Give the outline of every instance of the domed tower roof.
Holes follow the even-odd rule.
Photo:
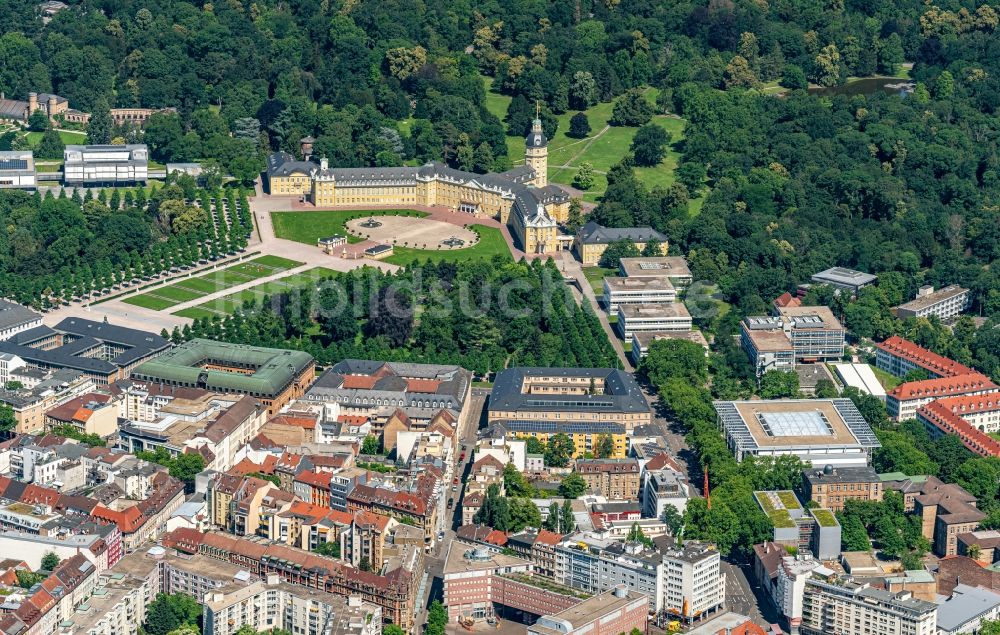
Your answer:
[[[547,138],[545,135],[540,118],[533,119],[532,127],[525,140],[526,146],[528,148],[541,148],[547,146]]]

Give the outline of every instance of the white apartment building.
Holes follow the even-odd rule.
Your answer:
[[[607,276],[603,281],[603,302],[609,313],[615,313],[619,305],[653,304],[674,303],[677,299],[677,292],[669,278],[663,277],[637,278]]]
[[[101,575],[88,601],[78,606],[70,616],[59,624],[59,635],[138,635],[140,624],[144,622],[148,605],[154,598],[146,580],[127,575],[122,575],[109,571]]]
[[[204,635],[233,635],[245,624],[260,632],[281,629],[300,635],[325,635],[332,633],[347,635],[380,635],[382,631],[382,607],[362,601],[357,597],[344,597],[279,581],[278,574],[270,574],[266,581],[258,581],[240,588],[209,592],[204,599]]]
[[[140,183],[145,184],[148,179],[148,149],[144,143],[123,146],[107,145],[67,145],[64,151],[64,184],[79,186],[111,186]]]
[[[663,610],[687,622],[715,611],[723,606],[725,600],[726,578],[720,567],[721,557],[714,545],[695,541],[691,541],[678,548],[663,552]]]
[[[977,372],[947,377],[903,383],[891,390],[886,396],[886,406],[889,417],[896,421],[903,421],[915,418],[918,408],[939,399],[953,397],[982,395],[1000,391],[1000,387],[993,383],[989,377]]]
[[[0,189],[20,189],[33,190],[36,186],[36,170],[32,151],[0,151]]]
[[[942,320],[947,320],[965,311],[971,306],[972,298],[969,290],[958,285],[950,285],[939,290],[935,291],[934,287],[928,285],[920,288],[914,300],[895,307],[893,311],[899,319],[916,318],[926,318],[932,316],[936,316]]]
[[[617,309],[617,321],[615,328],[622,339],[627,340],[631,338],[633,333],[639,331],[691,331],[693,325],[691,316],[683,303],[675,302],[662,304],[619,305]]]
[[[801,630],[802,635],[826,635],[832,633],[839,635],[937,635],[937,605],[914,598],[910,592],[893,593],[854,582],[848,578],[824,580],[813,578],[807,580],[803,598]]]

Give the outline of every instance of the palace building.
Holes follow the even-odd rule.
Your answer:
[[[526,253],[553,253],[561,248],[556,225],[568,221],[570,198],[562,189],[547,182],[547,140],[539,119],[535,119],[526,140],[526,164],[502,173],[480,174],[454,169],[435,161],[419,167],[394,167],[330,168],[325,158],[317,164],[311,161],[298,161],[286,153],[274,153],[268,157],[267,172],[269,191],[272,195],[301,196],[316,206],[351,208],[361,206],[441,206],[478,217],[493,217],[509,227],[512,234]]]

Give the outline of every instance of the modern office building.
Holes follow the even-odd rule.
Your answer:
[[[874,433],[859,411],[849,399],[803,399],[762,401],[717,401],[713,404],[718,414],[718,422],[731,449],[739,462],[746,456],[777,456],[791,454],[819,469],[829,464],[834,467],[863,467],[868,465],[872,450],[881,446]]]
[[[777,316],[749,316],[741,322],[741,342],[759,376],[770,370],[793,370],[797,363],[836,360],[843,356],[846,336],[846,331],[827,306],[787,306],[776,308]]]
[[[80,318],[66,318],[53,327],[39,326],[25,330],[5,340],[0,342],[0,353],[10,353],[23,359],[29,367],[45,370],[68,369],[78,371],[92,380],[96,385],[105,386],[125,378],[135,367],[168,349],[172,345],[169,341],[153,333]]]
[[[621,370],[606,368],[570,368],[514,367],[498,372],[492,389],[488,417],[490,422],[544,422],[560,425],[580,423],[609,423],[623,426],[630,433],[634,428],[651,422],[652,411],[639,386],[631,375]]]
[[[0,298],[0,340],[7,340],[20,333],[42,325],[42,315],[22,305]]]
[[[894,388],[886,394],[886,407],[889,417],[896,421],[903,421],[915,418],[919,408],[939,399],[956,397],[984,395],[1000,391],[999,387],[987,376],[974,371],[974,373],[903,383]]]
[[[106,145],[67,145],[64,151],[64,181],[65,185],[93,187],[145,184],[148,179],[148,147],[144,144],[133,144],[124,146]]]
[[[635,631],[646,633],[648,604],[647,598],[641,594],[629,590],[623,585],[610,591],[596,595],[556,614],[542,616],[532,625],[527,630],[528,635],[618,635]]]
[[[874,373],[869,364],[843,362],[845,363],[832,363],[828,365],[832,368],[844,386],[853,387],[863,394],[871,395],[886,402],[886,391]]]
[[[646,461],[642,467],[640,500],[642,504],[642,516],[649,518],[661,518],[667,505],[671,505],[683,514],[690,496],[690,490],[686,474],[679,464],[664,451]]]
[[[838,558],[841,551],[841,526],[830,510],[821,508],[805,508],[791,490],[781,491],[758,491],[753,493],[756,501],[773,525],[773,542],[802,550],[807,550],[818,558],[828,560]]]
[[[903,377],[913,370],[922,369],[928,373],[930,379],[972,374],[974,370],[959,363],[928,350],[898,336],[893,336],[876,345],[876,367],[898,377]]]
[[[803,475],[803,492],[807,499],[816,503],[819,507],[838,512],[843,510],[845,504],[849,499],[865,502],[880,502],[883,497],[883,487],[882,482],[875,470],[869,467],[847,467],[835,468],[830,465],[820,469],[804,470]]]
[[[804,635],[869,635],[873,633],[917,635],[937,635],[937,604],[917,599],[909,592],[894,593],[856,582],[850,579],[826,578],[815,576],[806,581],[803,597],[802,619],[800,632]]]
[[[633,278],[608,276],[603,279],[603,303],[609,313],[615,313],[620,305],[650,305],[668,303],[674,303],[677,299],[677,291],[668,277]]]
[[[692,275],[685,258],[680,256],[661,256],[659,257],[643,257],[621,258],[619,265],[619,275],[623,277],[640,279],[651,278],[667,278],[675,288],[684,288],[692,282]]]
[[[259,400],[271,414],[275,414],[287,403],[302,396],[315,376],[315,360],[305,352],[228,343],[202,339],[193,339],[156,358],[137,367],[132,373],[132,379],[171,386],[202,389],[227,394],[243,394]]]
[[[791,556],[785,546],[771,541],[754,545],[753,568],[756,579],[765,594],[784,619],[784,625],[792,632],[797,632],[801,624],[805,583],[814,574],[828,576],[834,573],[808,552],[801,552]]]
[[[812,276],[811,281],[820,284],[828,284],[836,288],[845,290],[855,294],[863,287],[873,284],[877,280],[877,276],[854,270],[842,267],[833,267],[816,274]]]
[[[663,234],[649,227],[614,228],[604,227],[591,220],[579,229],[574,240],[573,247],[582,263],[586,266],[590,266],[598,264],[604,252],[611,243],[622,241],[628,241],[634,244],[637,249],[641,251],[645,248],[647,243],[654,242],[659,243],[661,255],[666,255],[668,248],[668,238]]]
[[[36,170],[32,151],[0,151],[0,189],[15,189],[34,190],[36,186]]]
[[[942,320],[947,320],[965,311],[971,306],[972,297],[969,289],[956,285],[951,285],[935,291],[934,286],[924,286],[920,288],[915,299],[893,308],[893,312],[899,319],[936,317]]]
[[[619,305],[617,309],[617,321],[615,325],[616,330],[622,339],[628,341],[635,332],[691,331],[693,327],[693,321],[685,305],[679,302],[671,303],[649,304],[636,305],[632,304]]]
[[[721,569],[721,560],[720,555],[713,545],[695,541],[690,541],[681,546],[671,548],[663,552],[663,577],[664,609],[668,615],[685,623],[691,623],[695,620],[712,614],[722,609],[725,601],[726,575]]]

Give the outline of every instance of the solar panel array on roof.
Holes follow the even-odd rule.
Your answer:
[[[661,263],[647,262],[641,262],[637,264],[641,270],[659,270],[665,268]]]
[[[0,159],[0,170],[26,170],[28,166],[27,160],[21,159]]]

